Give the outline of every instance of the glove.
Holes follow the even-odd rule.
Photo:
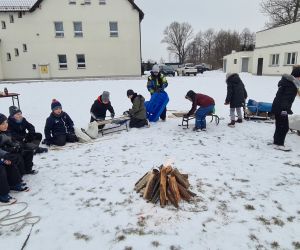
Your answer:
[[[287,111],[281,111],[281,115],[283,116],[287,116],[288,115]]]
[[[123,112],[124,117],[125,116],[129,116],[129,112],[128,111],[124,111],[126,112]]]
[[[114,113],[111,113],[111,117],[112,119],[116,116],[115,115]]]

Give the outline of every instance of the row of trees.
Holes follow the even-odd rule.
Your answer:
[[[164,31],[164,37],[162,42],[167,44],[169,53],[174,54],[180,63],[190,62],[195,64],[206,63],[211,65],[215,68],[222,67],[222,62],[223,56],[230,54],[232,50],[240,51],[241,50],[253,50],[255,38],[255,34],[246,28],[240,34],[236,31],[230,31],[221,30],[217,32],[212,29],[209,29],[203,32],[201,31],[194,36],[193,29],[191,25],[187,23],[172,22]]]

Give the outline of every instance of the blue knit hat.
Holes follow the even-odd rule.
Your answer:
[[[51,105],[51,110],[53,111],[59,108],[62,109],[62,106],[60,102],[55,99],[53,99]]]

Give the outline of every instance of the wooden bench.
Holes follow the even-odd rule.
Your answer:
[[[189,121],[195,119],[195,114],[188,117],[184,117],[184,115],[187,113],[183,112],[178,112],[180,113],[174,113],[172,114],[176,116],[177,117],[182,117],[182,121],[180,125],[178,126],[182,126],[182,127],[187,129],[188,127],[189,129]],[[215,121],[215,124],[218,125],[220,120],[219,116],[213,113],[209,113],[205,116],[210,117],[211,117],[210,123],[213,123],[211,122]]]

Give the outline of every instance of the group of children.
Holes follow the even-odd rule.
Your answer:
[[[9,195],[10,190],[21,192],[28,191],[28,187],[21,178],[26,174],[35,174],[38,172],[33,169],[33,154],[47,152],[47,148],[43,148],[39,146],[42,139],[42,134],[36,132],[34,126],[24,118],[20,109],[12,105],[9,109],[9,119],[4,114],[0,114],[0,202],[8,203],[16,200]],[[288,121],[288,114],[292,114],[291,107],[297,94],[300,96],[300,66],[295,66],[290,76],[284,74],[278,85],[278,90],[272,106],[272,113],[275,115],[276,125],[273,144],[279,149],[284,148],[284,140],[289,128]],[[47,119],[44,131],[45,135],[44,144],[62,146],[69,142],[77,142],[78,138],[75,134],[74,123],[68,114],[62,110],[62,106],[60,102],[53,98],[51,105],[52,112]],[[227,94],[225,101],[225,105],[230,105],[230,114],[231,120],[228,126],[234,127],[236,122],[240,124],[243,120],[242,111],[247,97],[247,93],[244,85],[238,74],[226,74]],[[183,116],[188,117],[195,114],[196,121],[194,131],[206,131],[206,115],[214,112],[215,103],[214,99],[206,95],[189,90],[186,95],[185,98],[192,102],[192,107],[190,111]],[[139,128],[150,125],[147,119],[146,109],[144,104],[145,98],[130,89],[127,92],[127,97],[132,101],[132,108],[122,114],[130,117],[129,127]],[[115,113],[110,101],[110,92],[104,91],[94,102],[90,110],[91,117],[90,122],[96,121],[100,122],[106,119],[106,111],[110,111],[110,117],[114,119]],[[159,72],[159,67],[155,64],[148,79],[147,88],[151,95],[155,93],[163,92],[168,85],[166,78],[163,74]],[[166,119],[166,107],[160,117],[164,122]],[[104,125],[100,124],[98,129],[103,129]],[[237,112],[238,119],[235,121],[235,112]]]

